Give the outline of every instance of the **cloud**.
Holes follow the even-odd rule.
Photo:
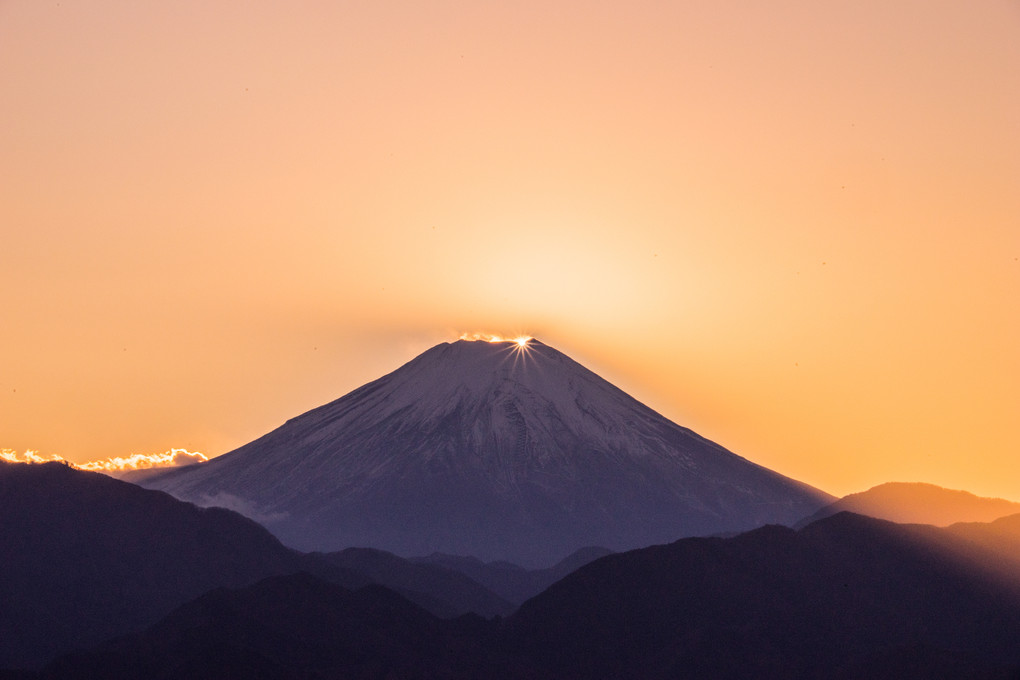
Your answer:
[[[117,472],[166,467],[177,467],[203,463],[209,459],[201,452],[191,452],[184,449],[173,448],[165,452],[154,454],[135,454],[125,457],[115,457],[109,458],[104,461],[95,461],[77,465],[79,469],[102,472]]]
[[[0,460],[15,463],[33,463],[62,462],[82,470],[109,473],[167,467],[177,467],[203,463],[209,459],[202,453],[173,448],[163,453],[151,454],[135,454],[125,457],[112,457],[102,461],[93,461],[80,464],[75,464],[56,454],[46,457],[39,455],[37,451],[27,449],[23,454],[7,448],[0,450]]]
[[[213,495],[204,495],[197,499],[191,500],[197,505],[204,507],[221,507],[237,512],[259,523],[269,523],[282,520],[289,515],[285,512],[266,512],[261,509],[253,502],[226,492],[221,491]]]
[[[0,460],[13,463],[25,463],[68,462],[63,458],[55,454],[47,458],[39,455],[38,452],[30,449],[21,454],[14,450],[5,448],[0,450]]]

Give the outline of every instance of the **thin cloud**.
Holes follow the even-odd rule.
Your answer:
[[[125,457],[114,457],[101,461],[88,462],[77,466],[81,469],[102,472],[117,472],[165,467],[177,467],[203,463],[209,459],[201,452],[191,452],[184,449],[173,448],[165,452],[154,454],[135,454]]]
[[[62,457],[54,454],[49,457],[45,457],[38,454],[38,452],[30,449],[20,454],[16,450],[4,448],[0,450],[0,460],[12,463],[34,463],[32,464],[51,462],[60,462],[69,463]]]
[[[192,452],[182,448],[173,448],[162,453],[152,454],[135,454],[125,457],[113,457],[100,461],[92,461],[80,464],[73,463],[56,454],[46,457],[31,449],[21,453],[11,449],[0,449],[0,460],[13,463],[29,463],[34,464],[50,462],[61,462],[81,470],[110,473],[168,467],[177,467],[204,463],[209,459],[202,452]]]

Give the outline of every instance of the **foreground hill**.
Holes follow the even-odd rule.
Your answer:
[[[702,678],[851,679],[1012,678],[1020,669],[1020,589],[1016,578],[1007,583],[971,570],[963,559],[967,540],[933,527],[904,526],[843,512],[797,531],[772,525],[731,538],[693,538],[598,559],[556,583],[503,622],[470,617],[442,621],[377,586],[349,593],[304,575],[279,578],[237,591],[217,591],[179,610],[155,627],[92,652],[64,658],[41,676],[48,679],[161,677],[368,678],[554,678],[560,680]]]
[[[0,551],[4,562],[0,574],[0,667],[38,664],[54,654],[76,646],[89,646],[110,637],[154,623],[176,606],[218,586],[242,586],[269,575],[299,569],[297,557],[265,529],[241,515],[218,508],[202,509],[179,501],[166,494],[148,490],[95,473],[82,472],[56,462],[39,465],[0,463]]]
[[[999,498],[980,497],[965,491],[946,489],[933,484],[892,482],[880,485],[865,491],[846,496],[822,508],[797,526],[802,526],[818,519],[846,511],[900,523],[929,524],[937,526],[945,526],[961,522],[989,522],[1008,515],[1020,513],[1020,504]]]
[[[389,586],[437,615],[452,616],[471,611],[488,615],[508,613],[514,606],[460,573],[437,565],[417,565],[391,555],[362,550],[339,556],[307,556],[286,547],[261,526],[239,514],[219,508],[199,508],[160,492],[148,490],[96,473],[80,471],[58,463],[36,465],[0,463],[0,668],[37,667],[57,655],[152,625],[172,609],[216,587],[240,587],[273,575],[308,571],[334,583],[353,588],[375,582]]]
[[[383,587],[369,586],[354,591],[302,574],[270,578],[240,590],[217,589],[182,607],[146,632],[117,640],[87,654],[70,654],[49,667],[43,677],[67,680],[181,678],[192,680],[333,678],[356,679],[364,678],[411,679],[486,677],[484,626],[480,620],[469,620],[465,626],[437,618]]]
[[[712,678],[765,677],[966,677],[1020,667],[1020,577],[1006,584],[972,569],[963,558],[969,549],[947,532],[930,527],[905,526],[843,512],[798,531],[772,525],[731,539],[690,539],[603,558],[575,572],[523,606],[512,620],[515,649],[565,678],[631,677]]]
[[[374,547],[405,556],[439,553],[475,556],[483,560],[506,560],[529,567],[544,567],[583,547],[599,544],[615,551],[673,540],[679,537],[749,529],[767,523],[791,523],[817,510],[832,497],[738,456],[659,415],[560,352],[534,339],[526,344],[459,341],[438,345],[391,373],[335,401],[297,417],[259,439],[204,464],[171,470],[141,483],[200,504],[224,504],[250,514],[293,548],[330,552],[346,547]]]

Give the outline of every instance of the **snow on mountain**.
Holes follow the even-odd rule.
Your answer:
[[[601,545],[618,550],[671,541],[683,536],[746,529],[766,523],[792,523],[832,500],[827,495],[754,464],[668,420],[551,347],[533,339],[529,343],[461,341],[436,345],[399,369],[336,400],[293,419],[263,437],[200,466],[171,470],[141,483],[198,503],[226,505],[261,521],[286,543],[304,550],[334,550],[351,546],[372,546],[408,556],[443,552],[545,567],[584,545]]]

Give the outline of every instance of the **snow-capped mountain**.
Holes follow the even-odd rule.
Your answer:
[[[748,529],[767,523],[793,523],[833,500],[828,495],[750,462],[663,417],[556,350],[532,338],[526,344],[461,340],[435,346],[395,371],[336,400],[293,419],[263,437],[202,465],[172,470],[141,483],[202,504],[223,504],[259,520],[287,544],[303,550],[335,550],[350,546],[372,546],[404,555],[463,554],[545,567],[582,546],[597,545],[619,550],[672,541],[685,536]]]

